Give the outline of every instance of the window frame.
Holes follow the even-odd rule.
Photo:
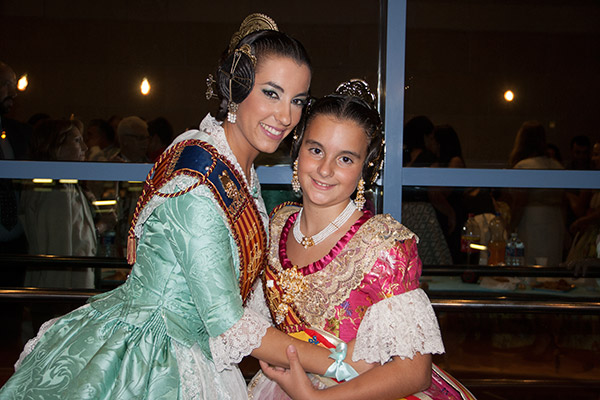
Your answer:
[[[380,0],[381,25],[378,93],[379,105],[384,123],[386,146],[384,166],[382,176],[378,182],[382,188],[383,200],[383,212],[389,213],[401,222],[402,190],[404,186],[483,187],[540,188],[587,189],[600,189],[600,171],[543,170],[418,168],[402,168],[404,112],[394,112],[404,109],[406,23],[407,0]],[[49,178],[54,179],[71,179],[105,181],[144,181],[152,165],[131,163],[55,162],[0,160],[0,178],[19,179]],[[291,177],[291,169],[287,166],[260,166],[257,170],[261,184],[289,184]]]

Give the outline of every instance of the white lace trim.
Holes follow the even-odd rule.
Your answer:
[[[219,371],[232,368],[231,364],[238,364],[245,356],[249,355],[252,351],[260,346],[263,337],[266,333],[269,323],[265,320],[256,312],[246,307],[242,318],[224,333],[216,337],[209,337],[209,343],[211,352],[216,369]]]
[[[33,350],[39,341],[42,337],[54,324],[58,320],[63,317],[57,317],[44,322],[41,326],[36,336],[28,341],[25,345],[24,348],[14,366],[15,371],[19,368],[24,360]],[[86,304],[73,311],[77,311],[83,308],[91,306],[88,304]]]
[[[253,286],[248,299],[246,303],[246,307],[255,312],[272,325],[272,319],[270,311],[267,305],[266,300],[264,293],[261,279],[257,279]]]
[[[381,301],[369,307],[362,321],[357,333],[355,348],[352,358],[353,361],[365,360],[370,363],[378,362],[384,364],[393,356],[412,359],[417,352],[423,354],[440,354],[445,352],[437,319],[428,297],[422,289],[417,289]]]
[[[197,343],[190,348],[173,340],[173,345],[175,352],[180,378],[180,396],[182,400],[211,400],[215,399],[236,400],[246,398],[246,387],[245,382],[241,373],[237,367],[221,372],[217,372],[213,363],[208,360],[204,355]]]

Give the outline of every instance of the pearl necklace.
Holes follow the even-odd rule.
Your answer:
[[[300,229],[300,222],[303,210],[302,208],[299,212],[293,227],[293,235],[295,240],[305,248],[305,249],[319,244],[334,232],[347,222],[357,208],[356,204],[351,199],[348,204],[342,212],[337,216],[335,220],[331,222],[321,231],[313,236],[307,237],[303,235]]]

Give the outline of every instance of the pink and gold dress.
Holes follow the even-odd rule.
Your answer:
[[[270,226],[271,240],[268,257],[268,263],[263,279],[263,289],[275,326],[288,334],[315,344],[333,347],[340,341],[348,342],[356,338],[353,360],[384,364],[394,356],[411,358],[416,354],[443,354],[444,348],[436,316],[427,295],[419,286],[422,265],[417,252],[417,236],[389,215],[374,215],[366,211],[324,258],[303,267],[292,265],[286,254],[286,242],[298,214],[298,207],[288,206],[278,211],[272,218]],[[431,387],[425,391],[405,398],[410,399],[471,399],[475,398],[459,382],[434,366]],[[254,399],[288,399],[286,395],[277,385],[259,372],[249,385],[249,398]],[[322,388],[336,384],[333,379],[312,375],[311,380],[316,387]]]

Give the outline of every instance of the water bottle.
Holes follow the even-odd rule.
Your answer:
[[[110,230],[103,233],[100,239],[99,255],[102,257],[115,257],[116,255],[115,247],[116,239],[116,231]]]
[[[515,254],[514,265],[517,266],[522,266],[526,265],[525,260],[525,248],[524,244],[517,235],[516,237],[515,246]]]
[[[506,246],[505,259],[506,265],[513,266],[521,266],[525,265],[525,247],[523,242],[519,238],[516,232],[512,233],[509,241]]]
[[[489,222],[490,240],[488,243],[489,256],[488,265],[494,266],[499,265],[505,265],[505,260],[506,246],[504,225],[500,215],[496,212],[496,216]]]
[[[465,264],[478,264],[479,256],[479,250],[475,249],[470,245],[474,244],[478,244],[480,241],[480,233],[479,226],[474,218],[474,214],[468,214],[468,218],[461,230],[461,251],[463,258]]]
[[[505,254],[505,264],[508,266],[514,266],[515,264],[516,247],[516,243],[517,233],[511,233],[511,237],[506,245]]]

